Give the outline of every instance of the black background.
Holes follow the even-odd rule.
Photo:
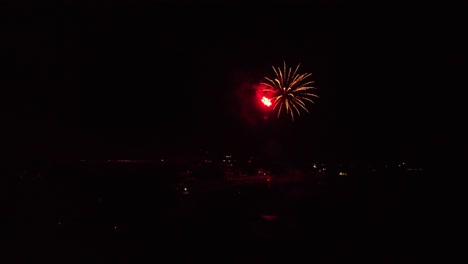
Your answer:
[[[463,90],[462,70],[466,64],[466,36],[461,29],[462,19],[455,6],[436,4],[429,6],[412,1],[377,1],[348,4],[337,1],[298,2],[259,4],[237,2],[233,4],[189,3],[87,1],[44,2],[10,1],[2,12],[1,61],[2,66],[1,89],[2,143],[9,156],[19,157],[72,158],[152,158],[168,152],[189,152],[204,148],[220,151],[252,151],[259,137],[271,134],[288,138],[293,150],[316,157],[361,158],[416,158],[444,155],[457,149],[466,149],[466,142],[459,139],[465,129],[463,99],[458,92]],[[247,89],[271,72],[270,65],[280,65],[284,60],[289,64],[302,63],[302,69],[313,73],[320,97],[309,115],[293,123],[271,117],[266,122]]]

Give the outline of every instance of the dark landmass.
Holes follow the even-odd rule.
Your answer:
[[[420,261],[426,259],[436,262],[447,258],[432,255],[432,250],[440,251],[446,239],[457,232],[457,220],[452,210],[462,197],[453,200],[457,191],[443,189],[442,176],[435,177],[438,171],[394,164],[381,167],[347,167],[318,165],[315,170],[287,174],[249,175],[228,178],[222,170],[198,168],[196,173],[183,174],[187,168],[159,162],[122,163],[110,162],[37,163],[34,167],[9,169],[9,206],[7,233],[14,250],[14,260],[23,263],[33,260],[51,263],[132,263],[151,260],[228,262],[232,263],[285,261],[294,262],[304,259],[325,263],[363,259],[404,263]]]

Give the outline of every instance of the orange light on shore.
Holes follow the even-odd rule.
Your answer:
[[[265,106],[270,107],[272,104],[270,99],[265,97],[263,97],[261,101],[262,101],[262,102]]]

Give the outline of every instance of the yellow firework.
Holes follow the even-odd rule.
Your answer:
[[[266,81],[261,83],[267,87],[263,92],[269,92],[273,94],[272,101],[274,106],[273,109],[278,109],[278,117],[284,112],[290,115],[294,122],[295,115],[299,116],[303,110],[308,113],[307,105],[315,102],[311,99],[319,97],[311,91],[317,88],[310,86],[315,82],[306,80],[313,74],[309,73],[298,74],[298,71],[300,64],[298,64],[293,72],[291,67],[288,70],[284,61],[282,70],[280,66],[276,68],[272,66],[276,77],[272,79],[265,76]]]

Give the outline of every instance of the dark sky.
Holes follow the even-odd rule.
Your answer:
[[[250,152],[266,141],[278,138],[292,150],[315,157],[334,158],[416,157],[438,154],[454,147],[466,148],[466,143],[458,140],[465,130],[462,97],[458,96],[466,85],[461,76],[466,63],[466,35],[461,29],[460,11],[444,6],[421,6],[412,1],[376,1],[351,5],[332,0],[305,4],[271,4],[260,8],[250,4],[225,5],[201,4],[157,4],[151,1],[66,1],[59,3],[13,1],[2,13],[1,54],[2,143],[11,155],[34,157],[111,157],[132,158],[155,157],[165,152],[193,151],[203,147],[219,151]],[[312,73],[321,98],[311,109],[311,113],[293,124],[273,118],[264,121],[248,90],[272,70],[269,66],[280,64],[284,60],[291,64],[302,63],[302,69]]]

